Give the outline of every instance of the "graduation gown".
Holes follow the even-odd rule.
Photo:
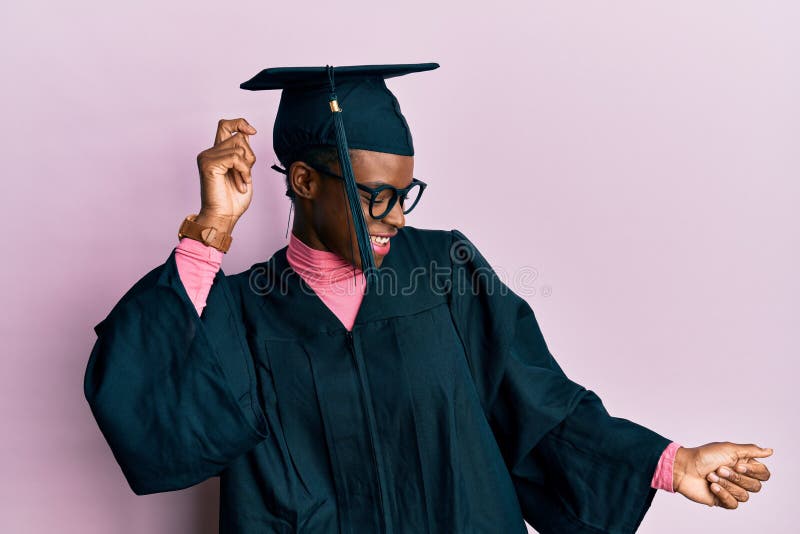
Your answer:
[[[233,276],[218,271],[201,317],[197,313],[179,278],[173,250],[165,262],[140,279],[95,328],[97,336],[85,373],[84,392],[97,422],[132,490],[139,495],[182,489],[214,476],[220,476],[220,533],[526,533],[523,517],[541,533],[628,533],[636,531],[656,492],[649,483],[668,439],[627,419],[610,416],[597,394],[568,379],[549,351],[530,305],[504,285],[471,241],[460,232],[405,227],[398,232],[380,270],[382,278],[366,292],[350,332],[287,263],[285,246],[267,260]]]

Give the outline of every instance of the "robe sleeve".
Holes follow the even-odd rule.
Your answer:
[[[631,533],[636,531],[656,492],[650,483],[659,459],[670,440],[634,422],[610,415],[597,395],[567,377],[549,351],[529,303],[506,286],[474,245],[459,230],[452,230],[450,306],[454,323],[464,344],[469,365],[486,415],[511,475],[525,520],[541,533]]]
[[[233,460],[251,449],[270,434],[257,391],[254,363],[246,341],[237,294],[222,269],[216,274],[203,315],[199,316],[180,281],[173,250],[166,262],[151,271],[137,282],[94,329],[98,337],[91,352],[84,378],[84,393],[99,427],[133,491],[140,495],[186,488],[218,474]]]

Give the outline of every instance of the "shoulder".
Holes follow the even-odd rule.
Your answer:
[[[474,248],[474,246],[464,233],[457,229],[448,230],[419,228],[405,225],[394,239],[400,238],[408,254],[418,261],[434,259],[446,263],[452,262],[454,252],[457,256],[459,249],[465,247]]]
[[[419,228],[412,226],[405,226],[400,229],[396,238],[403,238],[408,244],[426,247],[432,246],[435,247],[440,247],[450,241],[450,231],[438,229]]]
[[[284,283],[290,269],[285,254],[287,246],[276,251],[266,260],[253,264],[245,270],[234,274],[225,274],[224,277],[236,297],[258,293],[263,293]]]

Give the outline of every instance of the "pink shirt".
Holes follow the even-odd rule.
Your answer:
[[[360,270],[356,269],[357,276],[353,277],[353,266],[333,252],[316,250],[305,244],[292,233],[287,250],[287,259],[290,265],[339,319],[347,329],[351,330],[363,297],[365,288],[364,278]],[[175,251],[175,259],[179,275],[189,297],[195,306],[198,314],[201,315],[215,275],[219,271],[224,253],[190,238],[182,238]],[[673,470],[675,457],[679,444],[672,441],[662,453],[651,481],[652,488],[673,492]]]

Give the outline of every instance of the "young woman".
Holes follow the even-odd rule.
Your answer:
[[[219,267],[234,228],[251,203],[254,156],[248,140],[257,131],[242,118],[219,121],[214,146],[198,155],[202,209],[181,227],[181,241],[165,262],[140,279],[95,329],[98,337],[86,371],[84,394],[134,493],[143,494],[181,489],[215,476],[221,476],[220,532],[525,533],[524,518],[541,533],[635,532],[659,488],[710,506],[737,507],[770,476],[766,466],[757,460],[772,453],[755,445],[715,442],[688,449],[634,422],[609,415],[597,395],[567,377],[549,352],[530,305],[504,285],[471,241],[459,230],[423,230],[405,224],[426,185],[415,179],[412,138],[394,135],[407,127],[394,98],[382,82],[397,66],[382,66],[382,70],[357,68],[338,85],[344,110],[352,110],[344,149],[340,130],[309,127],[327,120],[308,111],[309,99],[327,98],[315,84],[291,85],[284,76],[277,85],[284,90],[273,139],[296,213],[289,244],[242,273],[227,276]],[[358,217],[370,239],[376,277],[367,282]],[[265,86],[283,72],[262,71]],[[404,66],[405,73],[431,69],[427,67]],[[356,203],[347,179],[355,179]]]

